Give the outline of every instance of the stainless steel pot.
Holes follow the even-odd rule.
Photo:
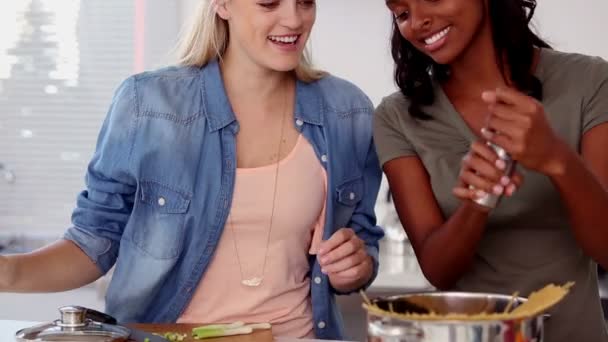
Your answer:
[[[543,322],[545,318],[541,315],[523,320],[501,321],[459,321],[447,320],[433,321],[413,320],[394,318],[368,311],[368,341],[373,342],[543,342]],[[383,298],[379,298],[372,301],[377,306],[387,311],[391,309],[398,313],[411,312],[426,313],[429,308],[439,314],[455,313],[470,314],[503,312],[511,299],[511,296],[488,294],[449,292],[426,292]],[[525,301],[525,298],[518,298],[513,305],[513,309]]]

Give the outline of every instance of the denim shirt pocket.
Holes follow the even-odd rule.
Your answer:
[[[336,214],[336,222],[340,228],[346,226],[350,220],[358,203],[362,200],[364,184],[362,176],[348,181],[347,181],[337,186],[336,191],[337,192],[336,196],[338,204]]]
[[[190,204],[190,196],[160,183],[147,181],[142,181],[134,210],[135,220],[132,230],[132,242],[146,254],[157,259],[171,259],[177,257],[181,251],[184,232],[184,220]]]

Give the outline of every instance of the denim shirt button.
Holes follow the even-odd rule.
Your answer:
[[[317,276],[317,277],[314,278],[314,283],[317,284],[321,284],[322,280],[321,278]]]
[[[166,202],[165,198],[161,197],[159,197],[158,200],[158,205],[162,207],[165,206]]]
[[[324,163],[328,161],[328,159],[327,154],[326,156],[325,154],[321,156],[322,163],[323,161]]]
[[[356,194],[353,192],[352,191],[349,195],[349,199],[352,200],[354,200],[356,198]]]
[[[326,323],[324,321],[320,321],[317,325],[318,328],[320,329],[324,329],[326,327]]]
[[[301,126],[303,125],[303,121],[299,119],[296,120],[296,124],[297,126]]]

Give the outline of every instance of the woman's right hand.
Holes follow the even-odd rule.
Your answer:
[[[521,185],[523,181],[522,175],[516,172],[510,177],[505,175],[506,164],[503,160],[499,159],[495,152],[482,141],[476,141],[471,145],[471,149],[462,160],[462,164],[457,185],[453,190],[453,194],[460,199],[470,201],[486,196],[486,194],[491,193],[498,195],[512,196]]]

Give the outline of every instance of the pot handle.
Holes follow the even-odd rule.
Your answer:
[[[107,314],[91,309],[86,308],[86,318],[96,322],[101,323],[115,325],[117,324],[117,320],[113,317]]]
[[[59,309],[61,315],[60,319],[56,321],[56,324],[63,327],[79,327],[87,325],[88,320],[94,322],[115,325],[117,324],[117,320],[113,317],[107,314],[95,310],[80,306],[64,306]]]

